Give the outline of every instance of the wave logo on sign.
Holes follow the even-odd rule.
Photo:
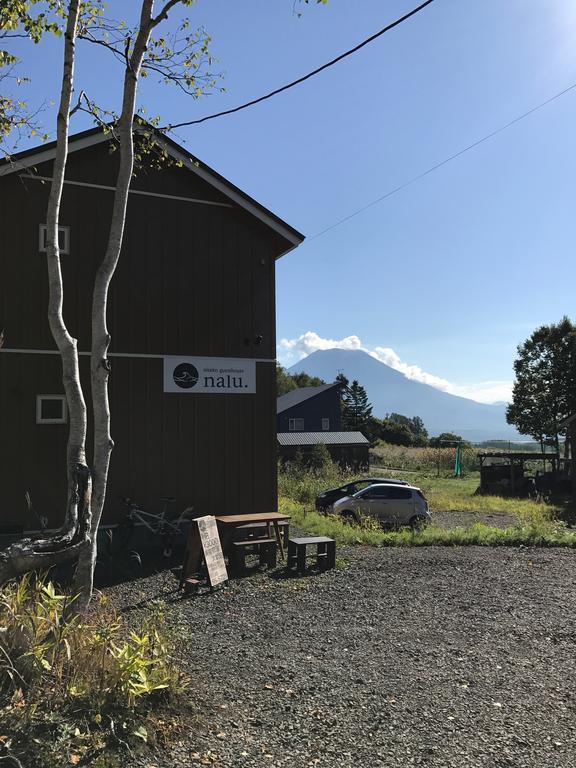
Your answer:
[[[256,363],[253,359],[229,358],[187,357],[165,356],[163,378],[164,392],[168,392],[196,394],[225,394],[256,393]]]
[[[179,387],[185,389],[189,389],[193,387],[197,384],[199,376],[196,367],[190,363],[182,363],[177,365],[173,372],[174,383]]]

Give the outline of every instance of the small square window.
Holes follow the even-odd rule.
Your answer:
[[[60,226],[58,230],[59,249],[61,254],[70,254],[70,227],[66,226]],[[47,248],[47,225],[41,224],[39,228],[39,248],[40,252],[46,252]]]
[[[289,419],[289,431],[304,431],[304,419],[300,418],[295,418],[293,419]]]
[[[65,395],[38,395],[36,399],[36,424],[62,424],[67,423],[67,408]]]
[[[330,429],[330,422],[329,418],[322,418],[322,430],[325,431],[329,431]]]

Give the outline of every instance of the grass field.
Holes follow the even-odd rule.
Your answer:
[[[530,520],[534,515],[551,518],[559,514],[561,510],[558,506],[533,499],[508,498],[499,496],[487,495],[474,495],[479,485],[479,473],[475,472],[461,478],[447,477],[437,477],[422,473],[416,473],[408,475],[397,472],[388,472],[389,476],[404,479],[422,489],[427,498],[432,512],[448,512],[461,511],[481,514],[490,513],[498,513],[516,516],[521,520]]]
[[[576,534],[559,519],[561,507],[538,500],[474,495],[479,483],[478,472],[461,478],[432,476],[428,473],[416,472],[409,475],[401,472],[386,472],[387,476],[404,479],[421,488],[427,497],[432,514],[442,516],[444,521],[454,515],[454,525],[440,525],[434,522],[422,531],[414,532],[406,529],[397,531],[383,531],[373,519],[367,519],[359,526],[351,526],[338,519],[317,514],[314,510],[314,499],[320,491],[343,484],[353,477],[330,467],[323,473],[302,471],[279,472],[280,508],[289,514],[295,526],[315,535],[326,535],[336,539],[341,544],[363,544],[388,546],[465,545],[503,546],[561,546],[576,547]],[[486,523],[496,516],[502,516],[507,522],[503,527]],[[467,524],[462,525],[462,513],[466,513]]]

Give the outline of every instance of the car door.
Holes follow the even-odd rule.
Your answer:
[[[353,504],[355,511],[361,515],[370,515],[370,488],[367,488],[362,491],[357,492],[354,496],[354,504]]]
[[[388,507],[389,491],[389,487],[382,485],[372,487],[367,489],[364,495],[367,507],[365,513],[370,516],[387,523],[390,512]]]
[[[408,488],[403,488],[391,486],[389,489],[388,504],[388,512],[393,517],[395,524],[406,524],[413,516],[414,511],[413,490]]]

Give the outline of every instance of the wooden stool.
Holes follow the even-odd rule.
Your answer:
[[[302,574],[305,573],[307,552],[307,545],[316,545],[316,563],[321,570],[327,570],[335,567],[336,559],[336,548],[335,541],[327,537],[303,537],[299,538],[289,538],[288,549],[287,568],[290,569],[295,566],[297,571]]]
[[[244,573],[246,566],[246,552],[249,548],[258,552],[260,565],[266,565],[270,568],[276,567],[276,561],[277,543],[275,538],[254,538],[232,543],[230,553],[230,563],[231,569],[236,574]]]

